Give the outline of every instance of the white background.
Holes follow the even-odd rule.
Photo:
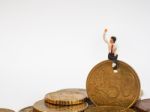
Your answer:
[[[31,105],[36,101],[42,99],[46,93],[63,88],[74,87],[85,88],[86,79],[89,72],[94,65],[103,60],[107,59],[107,47],[102,39],[102,32],[106,26],[109,30],[108,36],[114,35],[117,36],[119,48],[119,59],[124,61],[131,65],[136,71],[140,77],[142,88],[144,92],[144,98],[150,97],[150,87],[149,89],[150,81],[150,32],[150,0],[0,0],[0,107],[5,107],[18,110],[26,106]]]

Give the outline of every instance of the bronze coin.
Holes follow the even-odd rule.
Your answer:
[[[92,107],[88,107],[85,111],[86,112],[135,112],[135,111],[131,109],[127,109],[123,107],[115,106],[90,106]]]
[[[127,64],[121,61],[118,61],[119,68],[118,69],[118,73],[114,73],[112,69],[112,62],[108,60],[106,61],[104,61],[96,65],[91,71],[88,76],[86,85],[87,91],[88,96],[95,105],[101,106],[105,105],[112,106],[119,106],[127,108],[131,107],[139,98],[140,92],[140,82],[138,77],[135,71]]]
[[[0,107],[0,112],[16,112],[14,111],[9,109],[1,108]]]
[[[48,93],[45,97],[45,102],[48,103],[58,105],[70,105],[79,104],[85,102],[86,97],[87,99],[87,94],[85,89],[62,89],[64,90],[55,91],[57,92]]]
[[[33,107],[31,106],[24,108],[19,111],[20,112],[33,112]]]
[[[79,104],[70,106],[64,106],[54,105],[47,103],[44,102],[44,100],[41,100],[37,102],[33,105],[33,112],[81,112],[85,110],[88,106],[88,104],[86,103]]]
[[[134,108],[139,112],[146,112],[150,111],[150,99],[143,99],[145,100],[140,100],[136,102],[136,104],[132,107]]]

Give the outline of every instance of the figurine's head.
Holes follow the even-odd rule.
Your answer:
[[[115,36],[111,36],[110,41],[111,44],[114,44],[116,41],[116,37]]]

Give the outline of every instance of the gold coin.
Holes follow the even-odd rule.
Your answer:
[[[20,112],[33,112],[33,107],[31,106],[24,108],[19,111]]]
[[[0,112],[16,112],[14,111],[9,109],[1,108],[0,107]]]
[[[44,102],[44,100],[41,100],[37,102],[33,105],[33,111],[36,112],[81,112],[85,110],[88,106],[88,104],[86,103],[79,104],[70,106],[64,106],[54,105],[47,103]]]
[[[87,91],[87,93],[89,97],[95,105],[104,106],[102,105],[115,106],[119,106],[127,108],[131,107],[139,98],[140,92],[140,82],[138,77],[135,71],[127,64],[121,61],[118,61],[119,68],[118,69],[118,73],[114,73],[112,69],[112,62],[108,60],[106,61],[104,61],[96,65],[91,71],[88,76],[86,85]]]
[[[47,103],[59,105],[70,105],[79,104],[85,102],[85,100],[87,97],[87,95],[86,90],[82,89],[62,89],[64,90],[55,91],[57,92],[48,93],[45,97],[45,102]]]
[[[135,111],[131,109],[127,109],[123,107],[115,106],[92,106],[88,108],[84,111],[87,112],[135,112]]]

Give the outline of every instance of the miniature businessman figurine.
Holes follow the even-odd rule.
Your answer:
[[[118,57],[117,50],[116,41],[116,37],[115,36],[111,36],[109,41],[108,39],[107,41],[106,37],[107,29],[105,29],[103,35],[103,39],[108,46],[108,59],[112,61],[112,64],[113,72],[116,73],[118,72],[117,68],[118,69],[117,59]]]

